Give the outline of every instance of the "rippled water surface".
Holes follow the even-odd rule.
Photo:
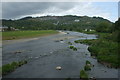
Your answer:
[[[70,34],[58,34],[50,36],[37,38],[25,41],[21,41],[9,44],[3,45],[3,64],[6,64],[15,61],[24,60],[24,59],[28,60],[28,63],[18,68],[13,72],[3,77],[16,78],[78,78],[80,74],[80,70],[82,70],[85,65],[86,60],[88,60],[94,65],[95,65],[92,69],[92,70],[87,72],[90,77],[103,78],[117,78],[118,76],[118,70],[113,68],[108,68],[103,65],[98,63],[96,59],[93,59],[90,55],[89,51],[87,50],[88,46],[83,44],[78,44],[74,43],[75,40],[84,39],[96,39],[96,35],[89,35],[81,33],[75,32],[65,31],[69,33]],[[79,50],[75,51],[74,51],[68,48],[70,46],[68,43],[69,41],[72,42],[75,47]],[[62,68],[63,69],[59,70],[54,69],[58,66],[61,66]],[[16,51],[21,51],[21,53],[17,53],[15,54]]]

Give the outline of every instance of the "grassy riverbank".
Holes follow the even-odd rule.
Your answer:
[[[27,61],[25,60],[17,62],[15,62],[9,63],[11,64],[6,64],[1,67],[2,69],[2,75],[5,75],[11,72],[12,72],[19,67],[25,64],[27,64]]]
[[[116,67],[116,68],[120,67],[120,65],[118,59],[118,42],[116,42],[111,39],[112,37],[110,36],[113,36],[109,33],[97,33],[98,35],[98,39],[94,40],[79,40],[75,41],[75,43],[79,43],[88,44],[89,45],[88,49],[91,53],[92,56],[96,56],[96,57],[98,61],[99,62],[108,66],[109,67]]]
[[[41,36],[45,36],[54,34],[59,33],[57,31],[53,30],[42,30],[38,31],[14,31],[2,32],[2,39],[5,40],[11,40],[15,39],[28,38]]]

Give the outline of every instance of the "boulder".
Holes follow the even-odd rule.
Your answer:
[[[57,70],[61,70],[63,68],[61,66],[57,66],[56,69]]]

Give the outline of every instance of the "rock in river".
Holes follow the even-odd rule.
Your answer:
[[[61,70],[62,69],[61,66],[57,66],[56,69],[57,70]]]

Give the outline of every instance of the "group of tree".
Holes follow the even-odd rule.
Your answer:
[[[67,15],[65,16],[50,16],[34,17],[27,17],[16,20],[2,20],[2,25],[5,26],[12,27],[16,28],[20,30],[50,30],[48,29],[57,30],[71,30],[69,31],[73,30],[76,31],[80,30],[78,31],[85,29],[93,29],[97,27],[99,25],[97,24],[103,23],[107,23],[109,25],[112,23],[108,20],[104,19],[100,17],[96,17],[80,16],[71,15]],[[80,20],[76,22],[75,20]]]
[[[120,43],[120,38],[119,40],[120,34],[120,19],[119,17],[118,21],[115,22],[112,27],[112,34],[114,41],[116,41]]]
[[[98,32],[107,33],[111,33],[111,37],[113,41],[117,41],[120,42],[119,38],[120,36],[120,18],[114,23],[110,24],[107,22],[102,22],[98,24],[98,26],[94,29]]]
[[[94,29],[98,32],[111,32],[112,30],[112,24],[111,24],[107,22],[101,22],[103,23],[99,23],[98,26]]]

